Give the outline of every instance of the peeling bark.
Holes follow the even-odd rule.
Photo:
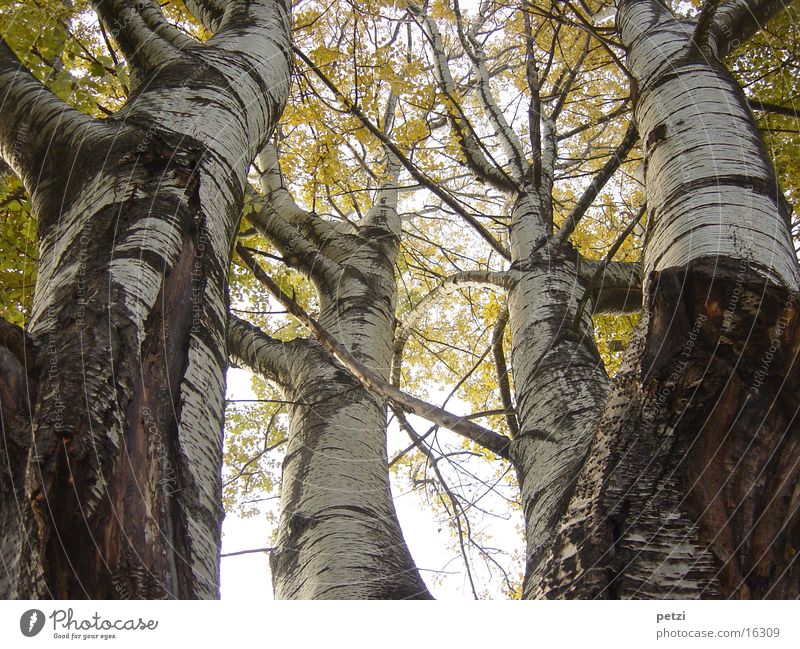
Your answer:
[[[28,329],[35,351],[37,395],[28,432],[4,428],[4,437],[25,437],[28,456],[21,491],[16,476],[8,478],[19,496],[23,543],[13,539],[4,540],[3,555],[19,568],[2,590],[10,596],[76,598],[207,598],[219,596],[220,480],[225,366],[226,282],[232,240],[239,222],[248,167],[268,137],[285,103],[289,80],[288,8],[281,2],[231,3],[218,31],[205,45],[178,52],[162,61],[157,70],[139,69],[147,80],[117,115],[98,123],[66,113],[65,129],[78,129],[44,152],[38,168],[52,168],[46,183],[29,182],[36,174],[21,174],[33,197],[39,219],[39,270]],[[45,127],[60,114],[56,99],[50,95],[30,116]],[[30,77],[3,69],[0,73],[19,81],[18,92],[36,93]],[[6,124],[0,120],[2,147],[8,142]],[[71,136],[87,138],[70,147]],[[104,7],[119,19],[111,2]]]
[[[589,308],[577,317],[587,285],[580,276],[577,252],[566,247],[537,247],[552,221],[549,203],[532,187],[518,197],[512,216],[512,266],[518,273],[516,282],[509,294],[508,304],[511,332],[514,391],[520,432],[512,441],[511,454],[520,487],[525,519],[526,541],[526,564],[523,596],[529,599],[542,571],[555,525],[566,508],[578,472],[588,449],[596,420],[608,394],[609,380],[594,342]]]
[[[567,598],[797,598],[800,572],[796,559],[799,535],[800,433],[797,422],[797,354],[800,343],[798,294],[776,285],[744,262],[716,257],[656,273],[649,278],[649,300],[616,387],[608,403],[569,510],[562,520],[549,562],[549,571],[537,589],[536,596]]]
[[[0,412],[0,430],[2,437],[0,448],[0,525],[6,540],[6,548],[12,550],[3,553],[0,574],[0,593],[15,594],[16,582],[22,578],[19,557],[28,544],[24,521],[21,512],[25,505],[24,487],[25,467],[30,443],[32,406],[36,401],[37,377],[33,341],[22,329],[0,319]]]
[[[650,215],[643,263],[646,274],[644,310],[569,502],[546,558],[547,569],[530,594],[551,598],[797,598],[798,592],[797,542],[800,447],[795,359],[800,342],[797,309],[798,267],[789,239],[786,207],[764,147],[740,90],[719,63],[706,60],[691,41],[691,33],[657,0],[630,0],[619,3],[618,23],[639,88],[636,115],[645,149],[647,202]]]

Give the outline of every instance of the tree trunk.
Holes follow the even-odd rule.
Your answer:
[[[6,596],[76,598],[205,598],[218,596],[218,560],[221,522],[220,479],[225,367],[226,283],[231,243],[238,227],[248,166],[267,139],[282,110],[289,84],[288,9],[282,2],[231,3],[218,31],[205,45],[172,50],[156,69],[140,71],[144,83],[118,115],[61,138],[36,163],[47,180],[27,183],[36,204],[39,221],[39,270],[29,326],[37,371],[32,419],[26,431],[4,429],[4,435],[31,441],[23,487],[14,475],[14,501],[26,529],[23,538],[5,537],[3,553],[13,567],[4,589]],[[54,126],[46,105],[29,118],[45,128]],[[138,43],[144,50],[159,39]],[[23,179],[38,176],[23,168]],[[141,36],[133,27],[128,38]]]
[[[386,445],[386,403],[368,392],[359,382],[331,360],[328,353],[314,345],[295,367],[292,390],[286,396],[295,404],[290,407],[289,444],[283,466],[280,520],[277,545],[271,556],[275,597],[283,599],[426,599],[431,598],[405,545],[390,491]]]
[[[512,266],[522,271],[509,295],[509,319],[511,330],[513,377],[520,432],[511,443],[511,454],[520,486],[525,519],[526,547],[526,566],[523,596],[528,597],[544,566],[545,552],[551,542],[554,528],[571,495],[575,477],[586,455],[598,414],[606,400],[610,383],[594,342],[590,309],[586,309],[575,325],[577,309],[586,288],[578,271],[579,257],[576,251],[546,247],[536,252],[535,244],[545,233],[548,206],[531,187],[519,196],[512,215]]]
[[[373,394],[314,340],[295,340],[287,346],[258,333],[237,332],[231,347],[253,368],[268,375],[282,387],[289,405],[289,435],[282,477],[281,510],[276,547],[270,557],[276,599],[427,599],[431,598],[405,544],[390,491],[386,439],[386,401]],[[315,282],[320,303],[319,325],[360,363],[384,381],[388,380],[393,347],[396,299],[394,265],[399,246],[400,221],[396,211],[396,181],[388,181],[377,192],[376,202],[361,224],[352,229],[346,224],[333,224],[301,211],[276,183],[263,182],[272,214],[256,221],[287,257],[292,258]],[[305,258],[301,234],[288,222],[293,219],[302,229],[315,230],[320,242],[315,254]],[[260,340],[258,351],[251,345]]]
[[[690,33],[656,0],[630,0],[619,4],[618,24],[639,89],[636,117],[645,147],[646,185],[650,217],[644,260],[647,276],[643,313],[566,514],[562,518],[548,559],[549,568],[534,592],[539,597],[678,598],[797,598],[800,573],[797,557],[800,443],[795,359],[800,341],[797,308],[798,272],[789,236],[788,212],[758,132],[741,91],[720,63],[708,60],[690,40]]]

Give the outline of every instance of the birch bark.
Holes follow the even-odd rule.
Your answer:
[[[238,337],[233,351],[255,370],[279,361],[283,370],[271,373],[290,403],[288,444],[283,465],[279,526],[276,546],[270,557],[275,597],[283,599],[430,599],[429,593],[406,547],[390,491],[386,439],[386,400],[371,392],[315,340],[295,342],[291,352],[267,343],[268,336]],[[300,210],[276,180],[275,163],[262,184],[268,199],[268,215],[255,220],[285,253],[315,250],[315,254],[295,254],[293,259],[314,281],[320,301],[319,325],[361,365],[385,382],[389,377],[395,324],[396,284],[394,269],[402,229],[397,211],[396,173],[378,189],[374,205],[362,221],[353,227],[327,222]],[[299,232],[304,229],[322,235],[314,247]],[[250,353],[241,346],[259,340],[261,353]]]
[[[797,264],[789,239],[787,208],[741,90],[718,61],[707,58],[691,41],[692,32],[656,0],[628,0],[618,4],[618,25],[639,90],[636,115],[645,150],[647,200],[650,214],[644,260],[646,276],[643,316],[601,420],[568,510],[562,518],[547,561],[548,569],[532,594],[539,597],[680,598],[742,598],[797,597],[797,493],[799,441],[796,419],[797,280]]]
[[[32,77],[6,56],[1,73],[21,92],[48,99],[30,103],[29,119],[45,131],[64,127],[68,133],[29,164],[8,155],[33,196],[39,219],[39,270],[29,328],[36,365],[36,395],[30,427],[19,436],[27,440],[26,467],[13,497],[25,530],[22,536],[4,539],[8,576],[1,585],[6,596],[74,598],[207,598],[219,595],[220,475],[225,367],[226,281],[232,239],[237,229],[249,163],[264,145],[282,110],[289,86],[289,6],[281,1],[229,2],[217,33],[205,44],[179,49],[135,20],[122,39],[140,47],[143,60],[157,47],[159,64],[140,71],[140,88],[117,115],[98,123],[58,106],[55,98],[32,85]],[[20,118],[8,104],[3,113],[6,124]],[[101,15],[114,20],[116,3],[108,3]]]

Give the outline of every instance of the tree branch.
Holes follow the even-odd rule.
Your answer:
[[[198,41],[183,31],[174,26],[167,21],[161,10],[161,6],[154,0],[139,0],[142,2],[141,13],[143,20],[152,31],[178,49],[183,49],[199,45]]]
[[[592,314],[627,314],[637,312],[641,310],[643,296],[642,287],[643,280],[642,273],[642,266],[640,262],[612,261],[607,257],[600,261],[581,259],[579,272],[582,279],[588,283],[586,291],[592,301]]]
[[[754,98],[748,98],[748,103],[752,111],[763,112],[795,118],[799,116],[798,108],[791,106],[784,106],[768,102],[764,102]]]
[[[513,438],[519,435],[519,426],[512,400],[508,369],[503,348],[504,335],[509,318],[509,311],[506,304],[500,312],[492,333],[492,347],[501,399],[504,409],[504,413],[511,437]]]
[[[381,183],[375,194],[375,200],[360,225],[371,227],[382,230],[390,238],[380,237],[375,243],[379,245],[387,243],[395,247],[402,233],[402,223],[397,211],[398,197],[399,161],[389,152],[387,176]]]
[[[414,306],[404,317],[402,324],[396,329],[395,355],[399,348],[400,354],[412,332],[424,315],[438,299],[459,289],[471,287],[493,287],[507,290],[512,288],[514,280],[512,274],[502,271],[473,270],[456,273],[445,278]]]
[[[542,168],[542,142],[541,123],[542,117],[539,74],[536,59],[536,42],[533,35],[530,14],[525,7],[524,0],[521,7],[525,36],[525,64],[526,78],[530,95],[528,110],[529,137],[532,149],[534,183],[539,184],[541,180]]]
[[[224,558],[233,556],[237,556],[249,554],[260,553],[270,553],[275,549],[270,547],[265,547],[261,548],[258,548],[246,550],[232,552],[220,554],[220,558]]]
[[[226,0],[184,0],[185,5],[194,18],[210,32],[215,32],[219,29],[225,10]]]
[[[503,458],[509,459],[509,439],[502,435],[473,423],[466,418],[458,416],[406,393],[386,382],[359,361],[291,298],[282,291],[257,263],[247,250],[238,245],[237,251],[255,276],[280,303],[300,322],[313,333],[322,346],[343,365],[346,370],[375,395],[382,397],[403,410],[434,422],[477,443]]]
[[[611,262],[623,243],[631,234],[646,212],[646,205],[643,205],[623,231],[609,250],[603,260],[599,262],[581,259],[579,273],[586,284],[586,288],[577,308],[571,327],[571,331],[578,331],[587,302],[593,299],[593,313],[626,313],[640,310],[643,299],[642,276],[641,262]],[[609,270],[609,280],[606,285],[605,270]],[[608,287],[604,295],[603,284]]]
[[[789,5],[784,0],[727,0],[716,11],[709,29],[709,45],[719,59],[723,59],[735,49],[749,40],[773,18]]]
[[[609,121],[630,110],[629,103],[630,99],[626,98],[621,106],[598,119],[593,121],[587,121],[583,124],[557,136],[558,141],[562,141],[570,138],[588,129],[599,126]]]
[[[633,79],[626,66],[612,48],[609,40],[601,36],[595,28],[592,22],[584,16],[582,12],[578,11],[569,0],[565,4],[571,9],[578,22],[576,25],[583,29],[588,34],[597,40],[610,57],[616,64],[621,72],[633,81]],[[614,43],[615,46],[622,47],[618,44]]]
[[[86,141],[91,142],[94,134],[108,131],[108,127],[101,122],[70,107],[43,86],[22,64],[4,40],[0,39],[0,155],[21,179],[27,191],[34,197],[39,186],[52,182],[54,178],[61,177],[55,171],[69,166],[71,159]]]
[[[704,50],[708,48],[709,44],[709,34],[715,14],[722,0],[704,0],[691,41],[694,45]]]
[[[553,89],[552,94],[557,97],[556,104],[550,115],[550,120],[556,123],[566,103],[566,99],[582,66],[590,51],[590,39],[588,35],[585,44],[580,56],[575,65],[571,67],[561,83]]]
[[[282,255],[284,263],[289,267],[295,268],[311,279],[332,287],[340,278],[341,267],[322,253],[319,247],[304,237],[300,230],[283,217],[279,209],[275,208],[268,199],[264,199],[261,209],[246,214],[245,219],[252,224],[258,232],[274,245]],[[255,200],[262,198],[253,192]]]
[[[254,371],[283,386],[290,385],[290,376],[291,357],[296,351],[297,344],[294,340],[288,343],[272,338],[255,325],[229,312],[227,338],[229,353],[236,361],[250,368]]]
[[[606,184],[614,175],[629,153],[638,139],[638,132],[635,124],[631,122],[622,141],[610,158],[596,175],[584,192],[567,218],[556,236],[556,245],[559,246],[564,244],[597,196]]]
[[[314,240],[325,240],[335,234],[335,228],[316,214],[305,210],[298,206],[291,193],[285,185],[278,157],[277,147],[269,142],[256,158],[256,168],[260,175],[260,187],[270,207],[287,222],[302,231],[309,232]]]
[[[179,52],[178,48],[164,36],[157,34],[144,18],[141,11],[149,6],[147,4],[125,0],[92,0],[92,4],[99,18],[116,43],[129,64],[132,86],[136,87],[142,82],[145,74],[177,57]],[[152,23],[153,17],[151,6],[150,17]]]
[[[423,437],[418,434],[409,423],[404,413],[399,408],[393,408],[400,426],[428,460],[436,475],[443,490],[449,499],[453,509],[452,518],[455,523],[460,547],[470,585],[475,599],[479,600],[472,575],[464,542],[464,533],[460,519],[462,515],[468,527],[469,525],[466,512],[455,494],[448,485],[438,465],[437,459],[434,454],[432,449],[425,444]]]
[[[469,167],[477,176],[504,192],[518,192],[518,184],[515,179],[508,175],[496,161],[491,160],[484,154],[485,150],[460,105],[441,36],[435,21],[428,16],[424,9],[410,2],[408,6],[410,12],[422,20],[425,32],[431,47],[438,84],[447,104],[449,122],[458,139],[462,152]],[[479,87],[482,82],[478,80]]]
[[[523,147],[515,132],[507,122],[492,93],[490,83],[490,77],[486,64],[486,60],[481,45],[475,36],[474,32],[467,34],[464,29],[463,20],[460,10],[458,0],[454,0],[453,5],[456,18],[457,32],[463,48],[471,62],[477,75],[476,85],[483,110],[494,128],[496,137],[498,138],[511,166],[512,171],[511,175],[517,185],[528,171]]]
[[[414,179],[438,197],[458,215],[471,225],[482,238],[503,258],[510,262],[510,253],[475,217],[467,212],[459,202],[433,180],[416,167],[390,139],[376,126],[370,121],[358,107],[352,104],[349,100],[305,54],[296,47],[292,50],[336,96],[348,112],[355,116],[370,133],[380,141],[395,156]]]

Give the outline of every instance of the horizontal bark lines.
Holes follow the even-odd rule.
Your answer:
[[[578,331],[572,331],[576,310],[584,288],[577,280],[577,270],[573,262],[552,259],[547,270],[540,268],[527,273],[510,293],[509,300],[514,384],[520,432],[512,442],[511,453],[520,485],[526,524],[526,570],[524,597],[529,597],[543,567],[543,560],[555,526],[565,508],[588,447],[597,417],[607,397],[608,378],[590,332],[590,317],[587,312],[580,318]]]
[[[115,588],[127,592],[146,593],[148,597],[192,597],[197,591],[191,566],[191,545],[188,541],[186,514],[195,507],[188,493],[178,493],[189,486],[181,456],[182,441],[179,426],[183,413],[179,389],[186,373],[192,332],[195,283],[206,280],[202,268],[195,266],[202,225],[196,222],[200,214],[190,214],[194,222],[181,228],[184,234],[179,256],[165,279],[144,327],[145,339],[142,344],[140,362],[141,379],[126,414],[129,430],[123,441],[122,453],[125,458],[108,484],[109,507],[125,525],[105,530],[107,562],[116,568],[110,578]],[[138,485],[139,489],[133,493],[130,485]],[[162,543],[171,548],[164,553]]]
[[[644,259],[645,272],[683,265],[693,260],[714,255],[745,259],[765,269],[775,280],[796,291],[800,283],[788,226],[788,209],[762,139],[740,87],[719,61],[711,60],[691,41],[691,31],[658,2],[630,0],[620,3],[617,20],[623,41],[628,48],[628,65],[639,86],[635,112],[643,146],[649,222]]]
[[[213,597],[217,591],[216,567],[220,512],[218,508],[223,354],[218,351],[205,364],[194,386],[187,382],[192,359],[200,348],[220,346],[224,307],[213,295],[222,295],[226,258],[210,254],[199,190],[203,173],[189,142],[182,148],[161,143],[137,160],[124,160],[113,173],[90,180],[83,196],[63,217],[70,236],[59,238],[55,230],[44,237],[41,257],[51,268],[39,277],[31,330],[39,340],[42,391],[34,421],[35,456],[28,487],[35,502],[41,557],[49,592],[58,597]],[[217,415],[199,417],[191,392],[212,387],[219,393]],[[93,214],[88,200],[99,187],[114,188]],[[201,480],[205,493],[198,493],[196,481]],[[200,436],[192,429],[202,420]],[[215,403],[212,391],[206,402]]]
[[[291,403],[288,446],[283,466],[280,519],[277,543],[271,557],[275,597],[291,599],[430,599],[430,595],[405,544],[390,491],[386,442],[386,405],[380,386],[397,391],[388,384],[395,321],[396,289],[394,262],[399,246],[400,221],[397,215],[395,182],[379,188],[372,210],[352,231],[332,230],[318,248],[334,268],[333,278],[316,277],[320,306],[319,322],[311,318],[286,296],[280,298],[289,311],[316,334],[322,345],[310,341],[302,349],[293,344],[293,353],[282,354],[280,362],[267,364],[285,372],[284,392]],[[239,251],[258,277],[260,271],[246,251]],[[268,286],[273,282],[267,277],[259,277]]]
[[[431,598],[406,547],[391,497],[386,446],[386,403],[338,364],[325,350],[315,344],[308,346],[303,354],[289,357],[290,385],[284,388],[291,403],[288,447],[283,467],[280,526],[277,545],[271,556],[275,594],[277,598],[306,599],[424,599]],[[392,331],[393,291],[374,307],[383,316],[373,319],[356,318],[351,300],[321,300],[327,306],[320,318],[335,324],[341,344],[353,348],[353,352],[388,372],[389,351],[385,336]],[[339,290],[363,300],[370,286],[352,278],[344,279]]]
[[[590,310],[586,309],[577,316],[587,286],[579,275],[577,253],[562,246],[539,248],[551,220],[549,201],[540,192],[530,190],[519,195],[512,214],[511,246],[517,275],[508,299],[514,389],[519,430],[511,445],[511,454],[520,486],[526,526],[526,568],[522,596],[530,598],[540,577],[556,523],[564,512],[593,433],[596,418],[605,403],[609,381],[594,342]]]
[[[218,596],[221,442],[225,370],[226,284],[231,242],[238,225],[249,164],[270,135],[288,93],[289,67],[288,7],[282,2],[258,0],[230,8],[220,31],[205,44],[178,51],[149,76],[118,114],[100,123],[65,112],[63,124],[66,153],[46,181],[30,187],[39,217],[40,264],[29,329],[37,349],[39,392],[33,419],[33,447],[25,478],[25,503],[36,520],[28,535],[34,546],[13,549],[26,572],[8,587],[21,596],[128,598],[182,597],[207,598]],[[15,89],[35,100],[41,92],[28,87],[32,78],[14,79]],[[41,124],[61,109],[50,96],[46,115],[32,114]],[[67,146],[85,135],[87,144]]]
[[[275,597],[294,599],[408,599],[431,598],[405,546],[389,489],[385,434],[385,403],[370,395],[355,379],[325,360],[325,351],[318,349],[302,367],[295,367],[295,378],[299,384],[290,392],[293,402],[308,404],[290,406],[290,437],[283,469],[281,520],[277,545],[271,556]]]
[[[562,522],[550,561],[550,568],[536,595],[544,597],[677,598],[797,598],[798,591],[797,539],[799,535],[800,428],[797,422],[797,354],[800,347],[800,315],[795,294],[775,285],[744,261],[714,258],[651,275],[646,312],[607,408],[569,509]]]

